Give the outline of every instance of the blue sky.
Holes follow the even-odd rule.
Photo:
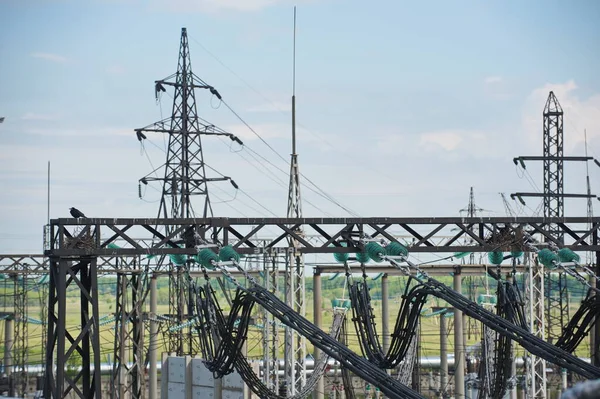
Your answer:
[[[536,191],[543,186],[540,165],[529,164],[528,171],[537,188],[511,162],[517,155],[542,155],[541,113],[549,90],[554,90],[565,111],[565,152],[569,155],[583,154],[583,130],[587,129],[589,154],[600,159],[600,25],[600,4],[595,1],[560,2],[556,1],[435,1],[430,2],[298,0],[297,69],[297,103],[300,167],[306,176],[360,216],[452,216],[467,205],[469,187],[474,186],[478,205],[494,216],[505,215],[499,192]],[[0,253],[41,252],[41,231],[46,219],[46,164],[52,162],[52,217],[67,216],[70,205],[84,210],[91,217],[155,217],[159,192],[149,187],[142,201],[138,198],[137,180],[164,161],[164,138],[150,135],[145,157],[132,130],[151,123],[170,113],[170,97],[164,96],[159,107],[154,100],[153,81],[175,73],[181,26],[188,29],[194,73],[218,89],[229,105],[287,159],[289,153],[293,2],[282,0],[16,1],[0,1],[0,116],[6,116],[0,132]],[[216,139],[204,142],[206,163],[234,178],[247,194],[277,215],[285,215],[287,176],[275,170],[277,184],[246,161],[243,157]],[[200,116],[242,137],[247,145],[287,171],[289,167],[259,142],[239,119],[204,92],[196,94]],[[220,216],[267,216],[271,214],[241,193],[236,196],[229,185],[214,188],[215,213]],[[312,205],[304,204],[305,216],[348,215],[304,186],[303,195]],[[566,165],[566,192],[585,192],[585,167]],[[585,202],[567,202],[567,215],[585,215]],[[593,190],[600,193],[600,168],[590,165]],[[539,207],[533,198],[525,209],[511,203],[520,214],[532,215]]]

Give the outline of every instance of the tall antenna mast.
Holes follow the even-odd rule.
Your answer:
[[[295,239],[291,238],[287,241],[291,251],[287,257],[285,275],[285,287],[286,303],[299,314],[305,316],[305,296],[304,261],[303,256],[299,251],[299,242]],[[285,377],[288,396],[294,395],[300,387],[304,385],[306,381],[305,371],[306,339],[287,326],[285,332]],[[293,44],[293,84],[292,107],[292,150],[290,166],[290,180],[288,196],[287,218],[301,218],[302,214],[298,159],[296,148],[296,124],[295,101],[296,59],[296,7],[294,7]],[[300,236],[304,234],[301,228],[296,228],[295,233]]]
[[[586,173],[587,195],[588,195],[587,202],[587,216],[590,221],[587,226],[591,228],[592,223],[590,222],[593,217],[593,209],[592,200],[591,187],[589,173],[589,166],[587,161],[586,163]],[[585,157],[588,158],[587,137],[587,132],[584,128],[584,139]],[[586,263],[591,263],[593,259],[593,254],[590,252],[586,252]]]
[[[295,98],[296,76],[296,7],[294,7],[293,33],[293,79],[292,102],[292,156],[296,156],[296,132],[295,109]]]

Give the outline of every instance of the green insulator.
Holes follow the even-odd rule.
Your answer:
[[[359,252],[355,254],[356,260],[360,262],[361,263],[368,263],[370,259],[369,254],[366,252]]]
[[[499,251],[495,251],[493,252],[489,252],[488,254],[488,258],[489,262],[493,265],[500,265],[502,262],[504,257],[503,252]]]
[[[514,250],[512,251],[511,252],[511,256],[514,258],[519,258],[523,257],[524,253],[525,252],[521,251]]]
[[[185,264],[187,260],[187,256],[182,254],[170,254],[169,256],[172,263],[179,266]]]
[[[368,254],[370,258],[379,263],[383,261],[382,255],[385,255],[385,251],[383,247],[379,244],[375,242],[370,242],[365,246],[365,250]]]
[[[558,258],[559,258],[561,262],[574,262],[572,261],[579,262],[580,260],[580,256],[568,248],[563,248],[558,251]]]
[[[471,254],[473,252],[457,252],[459,253],[454,253],[453,256],[454,258],[461,259]]]
[[[351,303],[350,299],[345,299],[342,304],[345,309],[350,309],[351,305]]]
[[[240,258],[239,254],[232,248],[233,247],[229,245],[221,248],[219,252],[219,259],[224,262],[231,261],[239,262]]]
[[[117,245],[113,243],[109,243],[107,246],[107,248],[112,249],[118,249],[121,248]]]
[[[408,254],[408,249],[403,245],[397,242],[390,242],[386,247],[386,251],[387,255],[392,256],[407,256]]]
[[[339,300],[337,299],[332,299],[332,307],[335,308],[339,307]]]
[[[347,253],[334,253],[333,255],[335,260],[339,263],[345,263],[349,258],[349,254]]]
[[[559,259],[557,255],[552,251],[550,249],[544,248],[537,253],[539,262],[543,264],[546,267],[550,268],[554,267],[554,263],[559,261]]]
[[[198,255],[197,259],[200,264],[208,269],[214,269],[214,267],[213,262],[217,263],[219,259],[218,255],[209,249],[206,248],[201,250],[198,254]]]
[[[335,260],[339,263],[344,263],[348,261],[350,253],[334,253],[333,255]],[[345,242],[340,242],[340,245],[343,247],[347,247],[347,243]],[[334,247],[332,244],[331,247]]]

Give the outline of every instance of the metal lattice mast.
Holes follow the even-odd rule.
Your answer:
[[[270,388],[276,392],[279,390],[279,358],[280,344],[278,322],[266,309],[263,309],[263,316],[264,324],[262,329],[263,347],[263,364],[264,369],[263,380]],[[262,258],[263,264],[264,280],[263,278],[265,288],[275,295],[279,294],[279,281],[278,258],[277,254],[271,254],[265,253]]]
[[[219,129],[198,117],[195,95],[195,89],[207,89],[220,100],[220,95],[216,90],[193,73],[186,28],[182,27],[177,72],[169,77],[155,82],[155,90],[157,97],[169,87],[174,89],[172,112],[171,116],[144,128],[135,130],[140,141],[145,138],[144,132],[158,132],[168,134],[169,138],[166,161],[164,165],[164,177],[146,176],[139,181],[144,184],[153,181],[162,182],[162,193],[158,214],[158,218],[176,218],[213,217],[207,182],[230,180],[235,185],[228,176],[207,177],[201,139],[202,135],[227,136],[236,141],[241,142],[236,137]],[[187,321],[191,316],[186,309],[188,300],[187,286],[182,269],[185,265],[171,265],[170,276],[170,314],[174,325],[180,325]],[[178,355],[197,354],[198,346],[194,345],[190,328],[169,329],[168,351]],[[194,246],[197,238],[194,231],[183,232],[186,247]],[[196,215],[191,202],[194,197],[202,198],[201,214]],[[172,234],[176,229],[167,228],[166,235]]]
[[[550,218],[560,218],[564,217],[564,203],[563,164],[563,110],[553,92],[551,91],[546,102],[543,113],[543,154],[544,158],[543,162],[544,184],[544,216]],[[549,224],[548,231],[561,242],[563,241],[563,234],[556,224]]]
[[[27,281],[28,277],[27,272],[27,264],[21,264],[20,268],[23,274],[19,275],[15,273],[14,277],[14,315],[15,313],[14,327],[13,372],[15,396],[22,397],[28,392],[28,373],[26,368],[28,361],[28,328],[27,295],[28,290]]]
[[[305,291],[304,258],[298,249],[299,243],[295,238],[291,238],[287,241],[291,251],[286,258],[285,283],[286,303],[300,315],[305,316]],[[305,369],[306,344],[304,337],[298,334],[290,328],[286,326],[285,331],[285,374],[287,391],[288,395],[294,395],[299,387],[303,386],[306,380]],[[302,218],[302,213],[298,158],[296,151],[296,126],[295,103],[295,79],[296,11],[294,7],[294,46],[293,79],[292,112],[292,151],[290,165],[290,179],[287,209],[287,218]],[[294,229],[296,235],[303,236],[303,230],[299,227]]]
[[[544,181],[544,216],[550,218],[564,218],[564,202],[563,159],[563,111],[554,93],[550,91],[543,113],[543,131],[544,135],[543,152],[544,159],[543,163]],[[548,274],[546,281],[547,306],[546,311],[547,334],[552,343],[560,334],[562,328],[568,321],[567,281],[564,273],[560,272],[556,274]],[[549,224],[546,229],[561,245],[564,241],[564,235],[556,224]]]
[[[470,187],[469,202],[466,208],[460,210],[460,214],[466,213],[468,217],[476,217],[483,209],[476,206],[474,191],[473,187]],[[479,323],[472,318],[464,317],[463,320],[464,321],[465,343],[468,337],[470,339],[472,332],[477,332]],[[468,286],[467,290],[469,299],[475,301],[476,292],[473,282],[474,276],[468,276]],[[461,259],[461,264],[475,264],[475,254],[471,253],[468,257],[468,262],[466,258]],[[468,245],[473,241],[473,237],[467,237],[464,244]],[[472,226],[469,230],[474,234],[475,234],[474,228]],[[487,278],[484,278],[485,283],[487,284]]]
[[[517,198],[521,203],[525,204],[523,197],[543,197],[544,218],[564,218],[564,198],[592,198],[597,197],[589,192],[585,194],[569,193],[564,193],[563,166],[564,161],[586,162],[592,160],[598,163],[594,158],[586,156],[564,156],[563,147],[563,110],[552,90],[549,95],[543,111],[543,156],[520,156],[512,159],[516,165],[520,164],[525,170],[525,160],[543,161],[544,181],[544,193],[527,193],[519,192],[511,194],[511,198]],[[556,339],[562,328],[569,318],[568,311],[568,297],[566,277],[564,273],[552,274],[548,272],[544,279],[533,279],[531,284],[545,283],[544,287],[536,286],[532,288],[538,291],[545,292],[547,299],[545,312],[543,301],[532,301],[531,313],[531,318],[539,324],[541,318],[545,317],[546,334],[551,342]],[[564,232],[556,223],[549,223],[545,225],[546,233],[545,241],[549,241],[560,247],[564,242]],[[530,379],[537,385],[531,389],[538,390],[547,383],[544,372],[544,382],[540,382],[534,378]],[[530,368],[530,375],[536,371]]]
[[[535,257],[531,263],[530,254],[525,254],[525,266],[529,265],[528,281],[524,284],[527,291],[526,296],[528,302],[530,317],[530,329],[531,333],[544,340],[546,333],[544,306],[544,267]],[[547,383],[546,370],[546,361],[539,357],[529,354],[528,358],[527,371],[528,386],[529,392],[528,398],[546,398],[546,387]]]

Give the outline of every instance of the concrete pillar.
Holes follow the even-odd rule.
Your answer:
[[[457,309],[454,309],[454,328],[455,372],[455,398],[465,398],[465,388],[464,384],[465,378],[464,372],[465,366],[465,350],[463,328],[463,312]],[[453,277],[454,290],[462,295],[462,284],[460,271],[456,271]]]
[[[158,330],[158,324],[156,320],[157,306],[157,277],[153,274],[150,281],[150,326],[149,349],[149,399],[157,399],[158,386],[157,383],[157,364]]]
[[[390,343],[389,318],[389,286],[388,275],[387,273],[382,276],[382,323],[383,345],[383,349],[386,354],[389,349]]]
[[[125,316],[126,312],[126,307],[128,303],[128,292],[127,288],[128,276],[124,275],[119,276],[120,281],[121,299],[121,312],[116,316],[119,318],[120,328],[119,337],[120,341],[119,346],[119,356],[121,364],[120,369],[119,367],[118,386],[119,398],[129,399],[128,390],[131,386],[127,372],[129,360],[128,342],[126,340],[129,324]]]
[[[444,397],[444,393],[447,391],[448,381],[448,357],[447,359],[448,351],[448,339],[446,317],[445,312],[442,314],[440,314],[440,397]],[[433,308],[433,311],[442,310],[439,308]]]
[[[590,345],[590,357],[592,364],[594,364],[595,346],[595,338],[596,326],[594,325],[589,335]],[[589,276],[589,278],[588,283],[593,287],[597,287],[596,282],[596,280],[594,276]],[[595,292],[594,295],[596,295]]]
[[[517,399],[517,388],[518,384],[515,378],[514,382],[511,388],[510,393],[510,399]],[[516,357],[514,357],[512,362],[511,371],[511,377],[516,377],[517,372],[516,363]],[[513,345],[513,352],[514,350],[514,343]]]
[[[9,377],[12,373],[14,340],[13,337],[14,327],[14,323],[12,318],[5,318],[5,334],[4,357],[4,366],[5,374]]]
[[[322,328],[322,290],[321,275],[319,270],[315,269],[313,276],[313,301],[314,319],[314,323],[317,327]],[[322,376],[318,381],[314,391],[313,392],[313,399],[324,399],[324,379]],[[315,362],[322,356],[321,351],[315,347],[314,350],[314,354],[313,354]]]

